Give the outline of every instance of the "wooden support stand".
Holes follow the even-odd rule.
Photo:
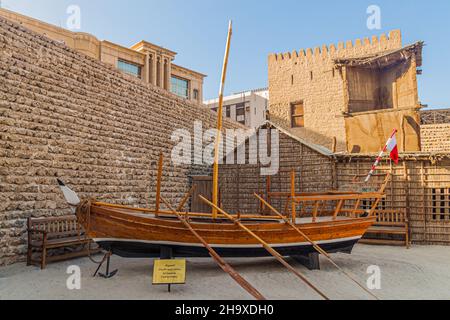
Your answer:
[[[163,260],[169,260],[173,259],[173,252],[172,248],[163,246],[161,246],[160,255],[160,259]]]
[[[291,256],[294,260],[300,263],[310,270],[320,270],[320,266],[319,253],[315,252],[311,253],[306,256]]]

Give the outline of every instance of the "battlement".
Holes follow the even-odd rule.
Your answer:
[[[269,62],[275,63],[293,60],[314,60],[314,61],[326,59],[348,57],[359,57],[382,52],[401,48],[402,44],[401,34],[401,30],[391,30],[388,35],[382,34],[379,36],[374,36],[370,39],[367,37],[353,41],[349,40],[345,42],[339,42],[338,44],[324,45],[321,47],[302,49],[298,51],[295,50],[291,52],[270,54],[269,57]]]

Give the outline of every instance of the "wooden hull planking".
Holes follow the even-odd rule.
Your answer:
[[[143,214],[131,209],[119,209],[92,205],[89,220],[89,226],[84,226],[90,235],[102,248],[120,256],[138,258],[159,257],[162,248],[171,248],[174,257],[209,257],[208,252],[177,218]],[[223,257],[261,257],[268,256],[267,251],[251,236],[233,223],[223,220],[210,221],[206,219],[197,218],[190,221],[193,228]],[[375,218],[339,219],[335,221],[323,218],[323,221],[306,223],[302,221],[296,224],[299,229],[328,252],[351,252],[352,248],[376,219]],[[311,244],[288,225],[280,221],[262,220],[258,221],[253,219],[242,222],[283,256],[307,255],[316,251]]]

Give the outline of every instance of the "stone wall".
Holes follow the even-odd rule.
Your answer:
[[[450,152],[450,123],[442,123],[444,124],[439,124],[421,125],[421,143],[422,151],[429,152]]]
[[[173,130],[184,128],[192,132],[195,120],[202,120],[204,129],[215,127],[216,115],[207,108],[187,101],[118,71],[113,67],[88,57],[65,46],[4,19],[0,17],[0,265],[12,263],[21,260],[26,249],[25,220],[31,216],[35,217],[68,214],[68,208],[57,186],[56,177],[61,178],[82,197],[96,197],[100,200],[116,203],[146,206],[154,205],[155,190],[156,164],[160,151],[165,155],[165,168],[161,194],[175,205],[189,188],[189,174],[205,171],[206,167],[175,166],[170,163],[170,153],[175,143],[170,140]],[[225,119],[224,128],[243,128],[238,124]]]

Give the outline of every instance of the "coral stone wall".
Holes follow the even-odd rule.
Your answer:
[[[442,123],[444,124],[439,124],[421,125],[420,129],[421,131],[421,143],[422,151],[429,152],[450,152],[450,123]]]
[[[388,38],[385,34],[380,37],[375,36],[370,40],[366,38],[361,40],[341,42],[337,46],[333,45],[279,54],[271,54],[268,60],[270,103],[270,119],[286,128],[291,127],[291,103],[302,101],[304,105],[304,114],[305,127],[298,133],[303,138],[323,145],[330,148],[331,141],[325,144],[320,141],[325,137],[332,138],[337,137],[337,151],[347,151],[346,140],[345,121],[341,114],[346,110],[348,95],[346,91],[345,76],[334,67],[334,59],[341,58],[353,58],[366,56],[401,48],[401,35],[399,30],[391,31]]]
[[[118,71],[114,68],[84,55],[0,17],[0,265],[12,263],[21,260],[26,249],[26,218],[31,217],[68,214],[69,210],[57,186],[56,177],[61,178],[82,197],[94,197],[109,202],[145,206],[154,204],[157,157],[161,151],[165,156],[165,167],[162,194],[176,205],[190,186],[189,175],[210,169],[200,166],[196,168],[189,165],[175,166],[170,163],[170,153],[175,143],[171,141],[171,134],[176,129],[184,128],[192,132],[195,120],[202,121],[204,129],[215,127],[216,115],[207,108],[178,98],[174,95]],[[243,128],[239,124],[225,120],[225,128]]]

